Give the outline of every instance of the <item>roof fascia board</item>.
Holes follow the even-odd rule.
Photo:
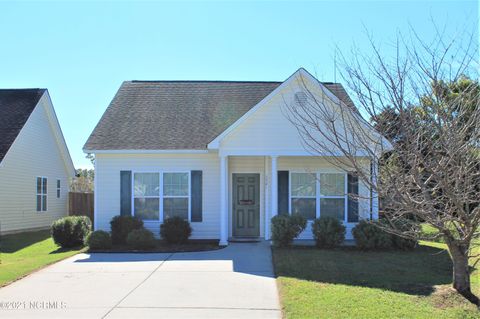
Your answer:
[[[75,167],[72,159],[65,139],[52,102],[48,90],[45,91],[42,97],[39,101],[39,105],[44,98],[44,104],[45,108],[50,124],[62,157],[67,171],[72,177],[75,176]]]
[[[340,105],[340,107],[347,108],[345,109],[350,110],[349,106],[341,100],[322,83],[311,74],[302,67],[299,71],[303,77],[318,85],[321,89],[333,103]],[[392,144],[369,123],[359,114],[355,112],[350,112],[351,115],[357,120],[366,128],[369,130],[382,141],[382,147],[387,151],[392,150],[393,148]]]
[[[182,149],[174,150],[176,149],[170,150],[93,150],[83,149],[84,154],[85,153],[100,154],[205,154],[209,153],[209,150],[194,150]]]

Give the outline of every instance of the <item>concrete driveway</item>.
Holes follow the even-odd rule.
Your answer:
[[[160,254],[80,254],[48,267],[10,285],[0,289],[0,318],[184,318],[281,318],[281,313],[277,289],[272,267],[270,247],[265,241],[261,243],[234,243],[223,249],[209,252]]]

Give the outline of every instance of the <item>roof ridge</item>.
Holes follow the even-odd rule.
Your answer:
[[[263,83],[280,84],[284,82],[280,81],[264,81],[232,80],[128,80],[124,82],[131,83]],[[325,85],[343,85],[339,82],[336,82],[327,81],[323,82],[319,82]]]
[[[0,88],[0,91],[39,91],[44,90],[42,91],[48,90],[45,88]]]
[[[268,83],[277,84],[284,83],[281,81],[250,81],[224,80],[131,80],[125,82],[136,83]]]

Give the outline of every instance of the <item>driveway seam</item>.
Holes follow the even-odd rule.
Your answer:
[[[119,304],[132,294],[132,293],[149,279],[162,265],[172,257],[175,253],[172,253],[168,256],[146,277],[137,285],[132,289],[121,299],[103,316],[102,315],[102,319],[106,318],[113,310],[119,306]]]

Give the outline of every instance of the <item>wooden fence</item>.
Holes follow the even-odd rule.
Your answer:
[[[94,219],[94,193],[69,192],[68,204],[69,214],[71,216],[88,216],[91,220],[93,225]]]

